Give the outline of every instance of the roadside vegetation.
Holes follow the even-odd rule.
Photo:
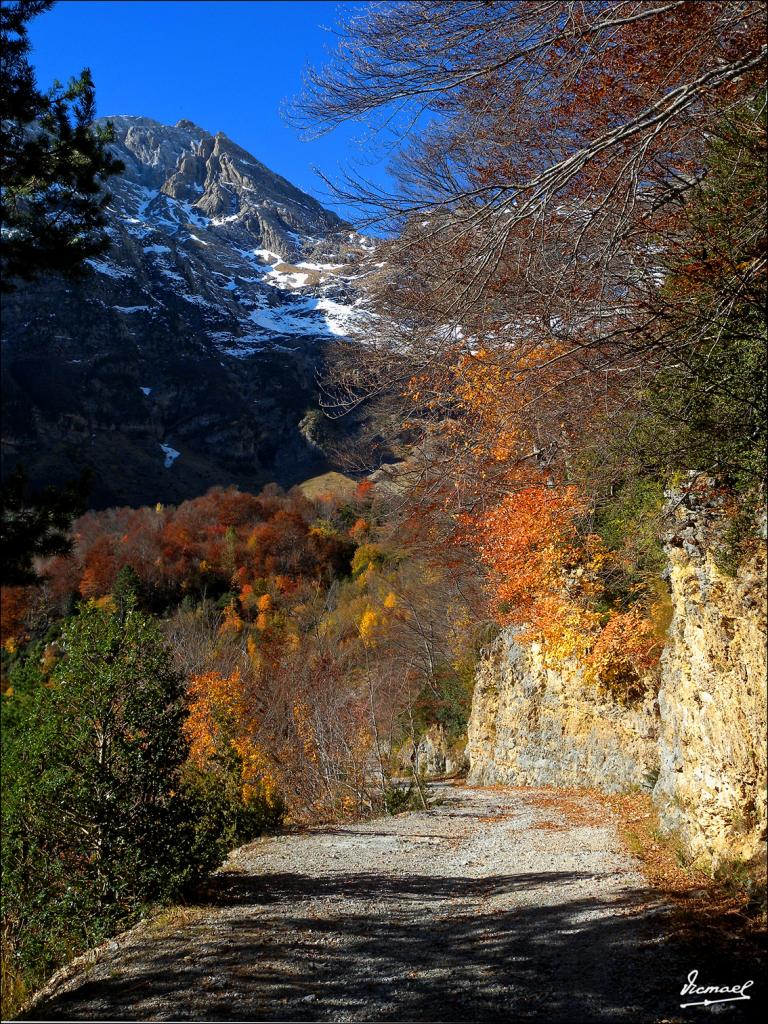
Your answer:
[[[351,484],[352,499],[267,488],[258,496],[221,488],[179,506],[89,512],[73,523],[71,552],[37,563],[43,582],[3,591],[2,707],[3,743],[3,909],[5,990],[13,1002],[73,956],[125,926],[155,903],[182,899],[235,846],[285,822],[334,820],[400,809],[418,799],[423,766],[409,756],[426,730],[439,723],[453,742],[465,731],[479,637],[463,577],[430,563],[404,533],[393,535],[370,483]]]

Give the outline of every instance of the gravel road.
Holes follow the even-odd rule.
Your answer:
[[[752,1019],[757,1000],[680,1010],[680,990],[690,970],[700,968],[701,982],[733,985],[755,976],[749,963],[720,963],[722,978],[709,977],[711,952],[684,947],[668,936],[669,911],[648,887],[633,858],[622,850],[614,824],[601,804],[582,794],[554,802],[549,791],[431,786],[435,805],[428,813],[416,812],[351,825],[316,828],[262,839],[235,852],[194,906],[127,932],[51,987],[25,1016],[34,1020],[421,1021],[656,1022]]]

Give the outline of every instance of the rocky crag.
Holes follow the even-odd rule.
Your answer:
[[[704,860],[751,860],[765,856],[766,818],[766,568],[765,544],[742,564],[734,577],[719,570],[711,530],[711,509],[695,495],[676,502],[673,525],[666,544],[673,612],[668,642],[663,653],[659,704],[659,775],[654,794],[664,825],[681,833],[690,851]]]
[[[677,833],[692,857],[712,868],[729,859],[752,861],[763,856],[766,831],[766,566],[764,541],[733,578],[717,566],[716,503],[697,493],[671,500],[671,526],[665,541],[672,616],[658,680],[641,700],[621,704],[586,681],[578,665],[547,666],[545,652],[535,645],[520,645],[511,630],[504,631],[482,659],[478,672],[469,729],[470,782],[594,787],[610,792],[651,786],[662,824]]]
[[[186,120],[169,127],[142,117],[115,117],[114,153],[125,163],[125,173],[109,182],[109,253],[91,263],[88,279],[76,284],[51,279],[18,290],[3,301],[4,469],[21,463],[35,482],[62,482],[88,466],[94,473],[93,505],[176,501],[202,492],[210,485],[234,483],[253,489],[272,479],[287,485],[328,468],[327,437],[318,427],[316,378],[328,342],[346,335],[361,310],[356,281],[373,244],[222,134],[212,135]]]
[[[469,732],[470,780],[478,785],[498,782],[516,785],[549,785],[599,788],[607,792],[615,792],[643,784],[652,774],[658,759],[658,721],[653,696],[629,708],[599,691],[576,664],[559,667],[550,666],[540,645],[520,645],[513,630],[505,630],[480,662],[477,673]]]

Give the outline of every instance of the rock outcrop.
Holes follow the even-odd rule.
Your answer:
[[[463,741],[450,741],[443,726],[438,724],[431,726],[418,738],[415,758],[412,740],[408,739],[399,750],[399,757],[402,769],[407,772],[416,769],[428,778],[450,777],[465,772],[468,766]]]
[[[716,866],[723,859],[751,860],[764,855],[766,820],[766,566],[764,547],[742,564],[736,577],[726,576],[715,564],[716,541],[712,538],[712,510],[703,495],[675,498],[674,526],[667,539],[673,617],[662,661],[661,685],[658,696],[660,713],[660,771],[654,794],[663,824],[680,835],[691,853]]]
[[[513,630],[505,630],[492,646],[478,668],[468,731],[469,781],[475,784],[552,785],[595,787],[612,792],[646,784],[653,775],[657,762],[658,716],[653,696],[630,706],[619,704],[587,681],[577,664],[555,668],[546,664],[544,652],[537,644],[519,644]]]
[[[700,493],[670,500],[674,522],[666,541],[673,615],[661,663],[660,685],[643,700],[625,705],[615,702],[586,680],[578,665],[547,666],[544,652],[535,645],[517,643],[513,630],[505,630],[486,653],[478,668],[469,731],[470,782],[488,784],[590,786],[609,792],[651,785],[662,825],[679,836],[691,856],[714,869],[725,859],[752,860],[764,855],[766,827],[766,563],[763,543],[732,579],[716,566],[717,528],[721,520],[717,500]]]

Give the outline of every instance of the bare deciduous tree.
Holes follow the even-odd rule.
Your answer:
[[[348,120],[365,120],[393,138],[392,187],[387,192],[354,175],[334,187],[338,196],[361,209],[361,224],[379,225],[388,236],[375,256],[371,311],[359,331],[366,344],[340,345],[327,386],[327,407],[335,415],[372,398],[399,403],[400,417],[412,424],[414,464],[422,461],[432,497],[444,490],[447,465],[467,498],[513,460],[546,468],[573,457],[575,447],[596,443],[604,423],[629,425],[637,418],[641,395],[658,374],[708,337],[713,317],[727,315],[728,303],[753,295],[764,273],[764,260],[754,259],[731,275],[713,309],[699,309],[695,330],[682,337],[660,287],[689,224],[686,205],[707,171],[707,147],[729,119],[738,115],[745,137],[761,131],[767,50],[763,5],[746,0],[650,2],[643,0],[584,2],[445,3],[418,1],[372,5],[347,20],[332,63],[311,73],[293,116],[309,131],[324,131]],[[470,402],[479,352],[494,402]],[[759,232],[762,202],[744,231]],[[498,436],[516,439],[499,459]]]

